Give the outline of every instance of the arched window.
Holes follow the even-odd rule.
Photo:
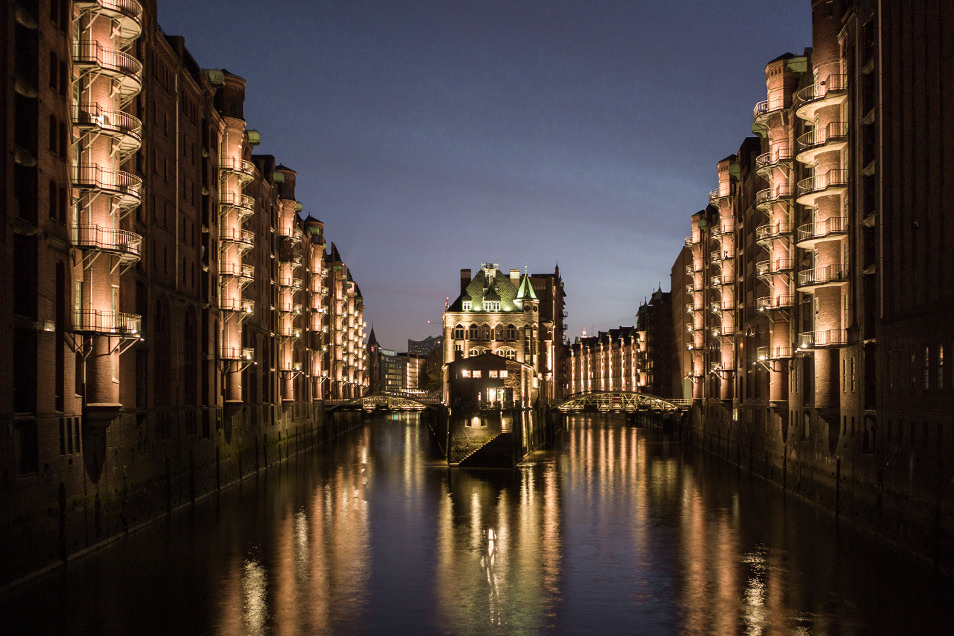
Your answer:
[[[507,349],[505,352],[505,356],[506,358],[511,360],[515,360],[516,356],[516,351],[513,349]]]
[[[488,341],[491,339],[491,331],[490,326],[485,324],[481,326],[481,330],[480,335],[481,340]]]
[[[472,348],[469,353],[469,356],[472,357],[480,355],[481,351],[480,349],[476,348]]]
[[[495,328],[495,340],[500,341],[504,341],[504,329],[503,325],[498,324]]]
[[[517,337],[517,330],[513,324],[509,324],[506,328],[506,339],[509,341],[515,341]]]
[[[469,328],[469,339],[472,340],[477,340],[478,338],[478,327],[475,325],[471,325]]]
[[[453,334],[454,339],[459,340],[464,339],[464,333],[465,329],[463,325],[459,324],[454,327],[454,336]]]

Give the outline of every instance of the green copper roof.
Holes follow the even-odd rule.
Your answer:
[[[520,283],[517,295],[517,298],[521,300],[528,299],[537,300],[537,298],[530,282],[529,276],[526,272]]]

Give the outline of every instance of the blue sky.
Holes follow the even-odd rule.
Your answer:
[[[639,304],[660,284],[668,291],[670,270],[689,228],[689,216],[706,205],[708,191],[716,185],[716,162],[735,151],[751,132],[752,106],[765,96],[764,64],[785,52],[801,53],[810,43],[810,0],[404,1],[274,2],[158,0],[160,25],[167,34],[180,35],[203,68],[224,68],[247,79],[245,114],[248,126],[262,132],[259,150],[298,172],[297,195],[306,212],[324,221],[328,238],[335,242],[364,294],[367,320],[384,346],[403,352],[407,339],[437,335],[445,298],[457,297],[459,270],[489,261],[542,274],[559,263],[567,294],[569,337],[632,323]]]

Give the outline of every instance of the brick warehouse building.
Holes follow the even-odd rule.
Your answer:
[[[4,110],[0,125],[3,222],[0,226],[0,299],[0,347],[10,355],[0,369],[0,548],[4,563],[1,585],[191,500],[310,443],[319,433],[322,398],[356,396],[366,390],[362,296],[335,246],[327,250],[323,223],[311,217],[302,220],[295,196],[296,173],[267,156],[252,155],[260,134],[246,126],[242,111],[246,81],[227,71],[202,71],[180,39],[160,32],[153,0],[20,0],[0,6],[0,60]]]
[[[706,210],[692,216],[692,231],[673,271],[673,288],[687,289],[687,314],[674,314],[674,328],[690,335],[679,375],[690,380],[698,432],[705,447],[749,467],[948,568],[954,567],[954,388],[949,360],[954,343],[954,292],[944,277],[954,271],[954,237],[951,206],[954,196],[954,103],[954,4],[936,1],[816,0],[812,2],[813,43],[802,55],[786,54],[766,64],[766,98],[754,106],[753,137],[717,166],[718,182]]]

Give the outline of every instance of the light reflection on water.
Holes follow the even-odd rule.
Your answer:
[[[943,595],[933,591],[928,573],[895,558],[892,552],[833,524],[829,517],[733,470],[686,455],[685,446],[612,417],[575,415],[553,451],[539,452],[515,471],[452,471],[442,463],[417,415],[378,418],[333,447],[300,457],[282,469],[251,480],[214,502],[151,528],[0,601],[0,615],[11,618],[12,633],[418,634],[600,633],[687,634],[838,634],[953,633],[954,620]]]

